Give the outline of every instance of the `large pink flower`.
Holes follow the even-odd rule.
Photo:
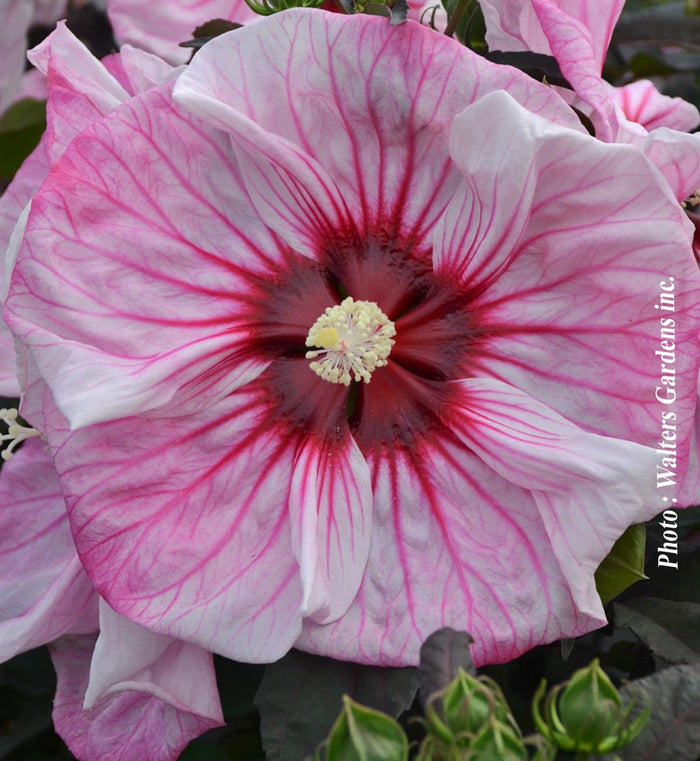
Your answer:
[[[209,42],[178,81],[132,99],[74,139],[34,199],[6,306],[7,320],[23,344],[22,369],[27,385],[25,414],[45,431],[54,450],[78,551],[96,587],[116,611],[146,627],[243,660],[274,660],[292,645],[337,657],[384,664],[416,663],[422,639],[443,624],[472,631],[477,662],[506,660],[539,643],[588,631],[605,620],[593,579],[594,570],[627,525],[659,512],[653,493],[661,410],[656,400],[658,327],[652,299],[661,282],[673,277],[678,318],[677,417],[679,468],[685,463],[695,387],[698,279],[683,214],[665,185],[637,149],[592,140],[555,93],[511,69],[490,64],[452,41],[410,22],[393,28],[383,19],[290,11]]]

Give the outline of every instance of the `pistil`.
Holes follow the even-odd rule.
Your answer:
[[[387,364],[387,359],[394,344],[395,327],[374,301],[356,301],[350,296],[338,305],[328,307],[312,326],[306,340],[306,347],[318,347],[306,353],[306,358],[311,359],[310,368],[324,380],[348,386],[354,380],[368,383],[374,370]]]

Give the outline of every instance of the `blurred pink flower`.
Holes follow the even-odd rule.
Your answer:
[[[616,90],[601,78],[603,63],[615,24],[624,4],[624,0],[602,0],[594,4],[587,0],[480,0],[487,26],[486,40],[492,50],[526,50],[553,55],[575,92],[574,104],[589,115],[594,125],[597,137],[607,142],[629,143],[639,147],[664,175],[678,200],[683,200],[700,185],[700,136],[684,134],[700,123],[700,115],[694,106],[679,98],[670,98],[659,93],[651,82],[642,81]]]
[[[27,48],[27,32],[33,23],[52,24],[64,14],[68,0],[4,0],[0,5],[0,60],[3,64],[0,68],[0,114],[12,103],[19,91],[25,66],[25,56]]]
[[[6,318],[23,345],[20,364],[26,383],[25,415],[46,434],[54,452],[80,557],[98,590],[117,612],[150,629],[244,661],[273,661],[293,646],[358,662],[414,665],[422,639],[444,624],[473,632],[477,663],[505,661],[540,643],[583,633],[605,622],[592,574],[626,526],[655,514],[657,322],[649,297],[671,270],[678,289],[678,447],[682,464],[687,454],[696,361],[698,278],[680,207],[638,150],[593,140],[557,95],[516,71],[487,63],[458,44],[411,22],[392,28],[384,19],[291,10],[209,42],[175,83],[136,96],[75,138],[33,201],[6,305]],[[343,384],[345,372],[369,382]]]
[[[155,54],[173,64],[185,63],[191,57],[191,50],[179,47],[180,43],[191,39],[196,28],[208,21],[219,18],[243,24],[261,18],[242,0],[173,0],[145,3],[141,0],[108,0],[107,11],[116,39],[121,43],[126,43]]]
[[[184,63],[191,58],[191,49],[179,47],[179,43],[191,39],[195,29],[207,21],[219,18],[241,24],[248,24],[261,18],[248,5],[244,0],[172,0],[145,4],[140,0],[109,0],[106,9],[118,42],[127,43],[153,53],[174,64]],[[435,26],[440,32],[446,24],[446,13],[438,0],[420,0],[409,4],[409,18],[427,23],[433,18]],[[330,11],[338,11],[335,0],[327,0],[323,7]]]

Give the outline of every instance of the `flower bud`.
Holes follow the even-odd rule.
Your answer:
[[[528,761],[528,753],[522,737],[510,726],[492,717],[488,724],[484,725],[469,747],[471,754],[467,757],[472,761]]]
[[[406,761],[408,754],[408,741],[401,727],[390,717],[383,713],[366,707],[352,701],[348,696],[343,695],[343,709],[327,739],[325,757],[326,761],[392,761]]]
[[[598,660],[594,659],[588,667],[576,671],[568,682],[557,686],[550,691],[545,700],[544,717],[540,711],[540,702],[547,686],[544,679],[533,698],[533,715],[538,731],[564,750],[591,753],[607,753],[627,745],[639,734],[649,718],[650,706],[648,695],[641,691],[645,701],[645,707],[637,718],[632,722],[631,714],[636,704],[636,699],[624,708],[621,696],[608,677],[600,668]]]
[[[475,734],[489,721],[492,715],[503,720],[507,714],[507,708],[497,685],[493,685],[486,681],[471,676],[461,669],[457,676],[444,692],[442,703],[444,719],[446,724],[454,734],[466,732]]]

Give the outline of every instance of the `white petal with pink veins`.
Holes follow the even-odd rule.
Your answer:
[[[143,628],[114,612],[104,601],[100,599],[100,632],[91,661],[89,682],[85,696],[84,709],[91,709],[104,697],[127,690],[146,692],[178,709],[193,713],[223,724],[223,717],[216,684],[212,655],[198,646],[160,635]]]
[[[641,125],[648,130],[664,127],[685,132],[693,130],[700,122],[700,115],[697,108],[692,104],[678,97],[671,97],[661,94],[651,80],[639,80],[621,87],[609,87],[609,95],[621,108],[628,119]]]
[[[281,261],[285,250],[252,211],[224,134],[208,131],[172,105],[164,92],[153,90],[123,106],[112,121],[97,124],[79,137],[44,184],[41,196],[33,202],[24,244],[27,265],[45,276],[44,303],[54,305],[16,319],[36,324],[26,348],[37,353],[38,371],[57,382],[52,388],[58,404],[74,427],[167,404],[182,387],[178,410],[188,397],[200,399],[202,387],[211,389],[212,395],[224,395],[257,375],[268,362],[245,351],[251,327],[248,312],[255,272],[268,276],[276,262]],[[41,255],[49,228],[56,245],[48,261]],[[27,281],[18,277],[15,306],[19,306]],[[116,158],[122,140],[131,146],[128,155]],[[131,293],[112,302],[116,286]],[[100,212],[95,214],[94,197],[99,197]],[[67,292],[72,294],[63,307],[58,306]],[[33,251],[43,260],[30,264]],[[74,195],[68,207],[67,194]]]
[[[539,53],[552,54],[551,41],[552,31],[543,19],[548,17],[543,9],[554,5],[546,0],[480,0],[487,25],[486,39],[491,50],[531,50]],[[614,27],[624,4],[624,0],[600,0],[594,4],[583,0],[559,0],[556,4],[556,9],[562,16],[580,24],[587,31],[581,36],[590,47],[592,65],[600,73]]]
[[[70,141],[80,130],[128,99],[129,95],[104,67],[66,27],[62,21],[53,33],[29,53],[30,61],[47,76],[49,99],[47,106],[47,152],[52,163],[61,155]]]
[[[174,99],[218,125],[261,141],[266,156],[276,146],[294,146],[313,168],[318,164],[340,193],[360,234],[378,226],[387,234],[401,233],[422,240],[437,220],[455,188],[456,176],[446,149],[446,138],[454,115],[486,92],[503,88],[533,111],[547,111],[550,118],[575,127],[577,120],[554,92],[511,68],[494,66],[454,41],[411,22],[393,27],[369,16],[342,17],[337,14],[291,10],[247,29],[218,36],[200,51],[174,88]],[[314,205],[329,204],[328,198],[313,196]],[[248,120],[258,125],[257,138],[253,137]],[[303,176],[295,173],[297,186]]]
[[[593,575],[595,570],[630,523],[643,523],[659,511],[656,494],[656,467],[660,459],[654,449],[629,442],[594,435],[579,429],[545,406],[518,390],[494,380],[473,379],[459,382],[463,393],[463,418],[454,420],[454,430],[460,438],[503,478],[530,491],[540,512],[555,555],[569,584],[578,609],[592,616],[604,617]]]
[[[20,388],[17,377],[17,368],[15,354],[14,340],[8,328],[0,318],[0,396],[11,397],[19,397],[20,393]]]
[[[295,459],[289,499],[289,510],[293,546],[299,563],[301,579],[304,589],[303,614],[320,623],[336,620],[347,610],[360,585],[368,556],[372,522],[372,492],[368,467],[355,441],[348,435],[344,444],[327,445],[308,440],[301,445]]]
[[[207,730],[220,725],[222,720],[197,713],[197,705],[189,707],[171,703],[149,692],[130,689],[105,696],[89,709],[83,708],[95,636],[67,636],[58,640],[50,646],[50,652],[57,674],[57,688],[53,714],[54,726],[74,755],[83,761],[101,761],[108,759],[163,761],[175,761],[190,741]],[[195,678],[198,684],[205,680],[199,675]]]
[[[301,625],[301,589],[298,566],[292,551],[287,505],[291,478],[293,451],[269,422],[265,391],[236,392],[198,414],[150,419],[147,438],[138,433],[138,417],[91,426],[69,435],[53,417],[51,442],[60,450],[57,461],[81,559],[97,588],[113,609],[148,629],[197,644],[239,660],[262,662],[278,659],[293,645]]]
[[[307,620],[297,646],[304,650],[365,663],[392,666],[416,665],[421,642],[436,629],[446,626],[468,631],[476,638],[472,651],[476,663],[503,662],[537,645],[566,636],[576,636],[603,624],[602,615],[579,611],[554,553],[532,494],[500,477],[445,428],[409,450],[397,447],[392,453],[368,455],[373,481],[374,505],[371,547],[364,578],[355,600],[340,621],[323,625]],[[449,409],[449,419],[462,415],[458,409]]]
[[[678,315],[677,334],[678,421],[684,431],[693,415],[698,352],[692,315],[698,302],[700,283],[689,240],[687,219],[661,178],[638,151],[630,146],[608,145],[580,133],[564,129],[526,111],[505,93],[494,93],[456,117],[451,143],[454,159],[465,175],[465,183],[446,214],[445,234],[436,240],[435,265],[448,276],[453,270],[474,293],[471,309],[475,320],[492,332],[473,359],[475,373],[504,380],[552,406],[574,422],[602,434],[653,444],[658,436],[658,403],[653,396],[660,368],[654,360],[659,340],[658,314],[653,300],[661,281],[673,277]],[[498,214],[501,199],[513,213],[513,230],[483,226],[488,234],[471,240],[471,216]],[[508,160],[515,142],[532,163]],[[490,127],[477,142],[467,139],[486,122]],[[620,399],[611,405],[611,393]]]

